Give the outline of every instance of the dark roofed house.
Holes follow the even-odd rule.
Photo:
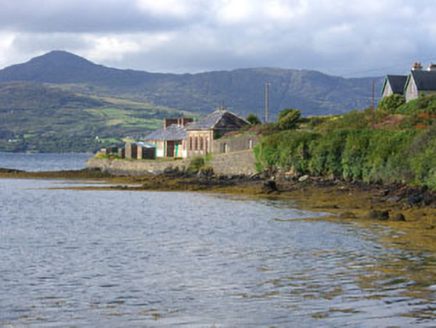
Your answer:
[[[421,95],[436,94],[436,65],[431,64],[427,70],[423,70],[421,63],[415,63],[415,64],[406,82],[404,92],[405,97],[407,102],[408,101],[418,98]]]
[[[396,94],[403,95],[406,82],[408,78],[406,75],[387,75],[384,82],[382,90],[382,98],[388,97],[389,96],[393,94]]]
[[[222,136],[226,133],[234,131],[238,131],[249,124],[248,122],[230,111],[224,110],[217,110],[206,117],[202,120],[191,124],[186,128],[187,136],[187,147],[188,157],[202,156],[212,152],[213,148],[212,145],[214,141]],[[225,152],[230,150],[225,149]]]
[[[186,142],[187,137],[186,130],[186,126],[194,120],[191,118],[180,118],[176,119],[164,119],[164,127],[153,132],[146,137],[144,140],[155,145],[156,149],[156,157],[187,157]]]
[[[156,157],[188,157],[203,156],[213,151],[213,142],[217,139],[229,132],[237,131],[250,124],[232,112],[225,110],[217,110],[198,122],[193,122],[191,118],[173,119],[164,119],[164,127],[153,132],[146,137],[144,140],[156,146]],[[223,152],[230,151],[226,147]]]

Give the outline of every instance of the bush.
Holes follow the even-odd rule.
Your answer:
[[[192,159],[187,169],[188,172],[193,173],[198,173],[203,166],[204,168],[205,162],[205,161],[203,157],[196,157]]]
[[[260,121],[259,117],[252,113],[251,113],[246,117],[246,121],[247,121],[252,125],[257,125],[261,124],[261,119]]]
[[[405,104],[405,98],[401,95],[395,94],[393,94],[389,96],[384,98],[379,102],[377,107],[379,110],[386,111],[390,113],[392,113],[396,112],[398,108],[404,104]]]
[[[301,112],[300,110],[292,109],[285,109],[279,113],[278,121],[277,125],[280,130],[288,130],[293,129],[298,126],[297,125],[301,116]]]

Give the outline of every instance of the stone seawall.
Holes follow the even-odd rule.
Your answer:
[[[180,169],[188,167],[192,159],[170,160],[166,161],[158,160],[136,160],[104,159],[90,158],[87,163],[87,167],[91,169],[97,168],[115,175],[124,175],[137,176],[149,173],[156,174],[162,173],[165,169],[170,167],[174,168],[178,167]],[[213,167],[215,173],[225,175],[251,175],[256,173],[255,162],[255,158],[252,150],[222,154],[213,154],[209,165]]]
[[[215,174],[229,175],[251,175],[257,173],[255,165],[255,158],[254,154],[252,150],[246,150],[242,151],[222,154],[213,154],[210,163],[210,167],[211,165],[214,169]]]

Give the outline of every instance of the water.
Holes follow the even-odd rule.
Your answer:
[[[85,168],[87,159],[94,155],[90,153],[78,153],[54,154],[52,153],[48,154],[30,153],[32,154],[22,153],[8,153],[0,152],[0,168],[5,168],[22,170],[31,172],[34,171],[49,171],[72,170],[79,170]]]
[[[293,204],[280,201],[250,200],[224,196],[192,193],[56,190],[46,188],[63,186],[63,181],[20,180],[0,179],[0,326],[13,327],[313,327],[435,327],[436,313],[436,266],[434,254],[381,244],[381,237],[399,233],[377,225],[367,228],[352,222],[336,222],[301,219],[320,215],[295,209]]]

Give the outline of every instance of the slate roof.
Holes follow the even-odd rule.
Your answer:
[[[162,128],[154,131],[147,136],[146,136],[144,140],[171,140],[169,141],[178,140],[183,140],[187,138],[186,131],[186,126],[184,127],[176,125],[171,125],[166,128],[167,129]]]
[[[239,129],[249,124],[249,123],[235,114],[229,111],[225,110],[217,110],[207,116],[203,119],[197,122],[188,125],[186,130],[200,130],[217,129],[230,130]]]
[[[385,83],[385,85],[383,88],[383,92],[387,82],[388,83],[389,83],[394,94],[398,94],[402,95],[404,92],[405,87],[408,77],[409,76],[403,75],[387,75]]]
[[[436,91],[436,71],[412,71],[411,74],[414,80],[418,90],[423,91]]]

